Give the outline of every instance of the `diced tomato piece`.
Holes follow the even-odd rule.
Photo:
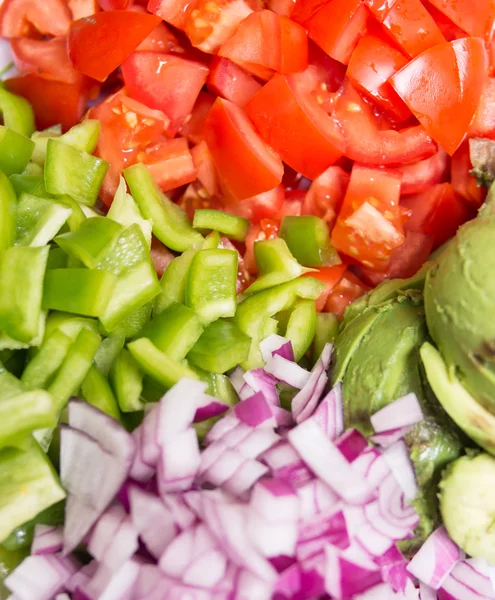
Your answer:
[[[493,24],[495,15],[493,3],[489,0],[429,0],[437,9],[443,13],[454,23],[463,30],[470,36],[483,36],[489,32]]]
[[[347,269],[342,277],[329,294],[325,307],[325,312],[331,312],[336,314],[340,317],[344,315],[345,308],[355,300],[364,295],[370,288],[348,269]]]
[[[305,24],[308,30],[308,36],[330,56],[344,64],[348,64],[352,54],[360,38],[365,33],[368,16],[368,12],[360,0],[331,0],[320,7],[308,20]]]
[[[331,92],[337,92],[341,86],[344,80],[346,72],[346,66],[332,58],[327,54],[317,45],[311,40],[309,40],[308,47],[308,58],[309,64],[315,72],[318,80],[326,85],[327,89]]]
[[[438,45],[425,52],[407,65],[391,78],[392,85],[424,127],[428,134],[445,150],[452,155],[466,137],[480,102],[486,80],[487,58],[483,40],[476,38],[466,38]]]
[[[106,11],[115,10],[126,10],[130,8],[132,4],[133,0],[98,0],[99,5],[101,9]]]
[[[445,14],[440,11],[428,0],[422,0],[423,4],[435,21],[446,40],[451,41],[468,36],[465,31],[450,20]]]
[[[411,127],[398,131],[390,129],[382,130],[378,128],[375,117],[371,108],[354,88],[348,80],[344,84],[342,94],[337,100],[335,113],[343,132],[347,158],[366,164],[375,165],[393,165],[408,164],[432,156],[437,150],[437,146],[427,134],[421,125]]]
[[[184,123],[180,130],[181,135],[187,137],[191,143],[196,144],[200,142],[203,138],[203,131],[204,123],[209,112],[215,101],[216,98],[205,92],[200,92],[192,111],[191,115],[185,118]]]
[[[239,106],[243,107],[262,86],[252,76],[227,58],[215,57],[210,65],[210,70],[207,81],[208,90],[212,93],[220,96],[230,101]]]
[[[316,301],[316,307],[318,311],[322,311],[324,308],[330,293],[341,279],[347,268],[346,264],[337,265],[328,267],[321,267],[312,272],[304,274],[303,277],[311,277],[317,279],[325,284],[325,289],[318,299]]]
[[[283,174],[283,165],[278,154],[260,138],[243,109],[224,99],[218,98],[207,116],[204,128],[204,134],[206,142],[212,154],[218,171],[225,184],[235,198],[239,200],[251,197],[274,188],[281,182]]]
[[[139,45],[157,26],[160,22],[159,18],[153,15],[132,11],[114,10],[100,12],[89,18],[74,21],[71,25],[68,38],[68,47],[70,59],[77,70],[99,81],[104,81]]]
[[[213,159],[204,139],[191,150],[192,159],[196,170],[197,178],[199,182],[210,196],[218,195],[220,191],[218,177]]]
[[[278,223],[269,219],[264,219],[258,224],[251,225],[245,240],[246,250],[244,257],[244,265],[249,274],[255,275],[257,272],[256,262],[254,256],[254,246],[255,242],[274,238],[278,237]]]
[[[35,2],[31,0],[4,0],[0,10],[0,36],[5,38],[26,37],[37,37],[41,34],[57,36],[63,36],[67,34],[71,21],[71,14],[65,0],[45,0],[41,2]]]
[[[267,7],[272,11],[280,16],[291,17],[296,5],[296,0],[267,0]]]
[[[150,252],[153,265],[158,276],[160,279],[167,267],[170,263],[175,257],[173,253],[160,242],[157,238],[153,237]]]
[[[411,210],[411,216],[406,225],[407,230],[421,232],[434,238],[434,247],[440,246],[454,236],[459,226],[474,216],[475,212],[473,208],[455,192],[453,186],[449,183],[444,183],[433,186],[422,194],[404,197],[401,201],[402,205]]]
[[[185,138],[177,138],[172,140],[165,140],[156,144],[149,146],[137,154],[137,160],[145,164],[157,183],[164,191],[168,191],[196,180],[196,172],[189,147]]]
[[[372,13],[381,24],[383,22],[390,9],[394,4],[396,0],[364,0],[364,2],[368,7]]]
[[[172,32],[166,24],[162,22],[153,30],[137,48],[136,51],[143,52],[179,53],[184,52],[176,36]]]
[[[408,58],[394,47],[384,38],[371,34],[367,34],[359,41],[348,65],[347,74],[352,83],[362,92],[372,98],[378,105],[401,121],[405,120],[411,116],[411,112],[389,83],[388,79],[409,62]]]
[[[168,132],[171,137],[175,135],[191,112],[208,75],[208,68],[201,63],[193,61],[174,55],[151,52],[138,52],[130,56],[122,66],[124,81],[130,95],[137,100],[151,107],[162,111],[170,118],[171,122]]]
[[[221,199],[216,196],[209,196],[204,193],[204,190],[201,190],[197,184],[193,183],[187,186],[178,203],[186,212],[190,220],[193,220],[195,211],[198,209],[211,209],[223,211],[224,209],[224,205]]]
[[[68,55],[66,37],[53,38],[48,40],[38,40],[24,37],[12,39],[11,44],[15,66],[21,75],[34,74],[43,78],[62,82],[70,84],[81,82],[84,76],[73,67]]]
[[[225,211],[248,219],[253,223],[257,224],[266,219],[275,220],[284,206],[286,194],[282,184],[273,189],[250,198],[238,201],[230,201],[226,199]]]
[[[180,29],[183,28],[190,4],[190,0],[150,0],[147,7],[149,12],[155,14],[168,23]]]
[[[265,79],[274,71],[282,73],[290,73],[304,70],[308,64],[307,36],[305,30],[298,24],[285,17],[281,17],[268,10],[263,10],[251,14],[240,24],[235,34],[222,45],[218,55],[227,58],[251,73]]]
[[[68,5],[72,15],[72,20],[77,20],[83,18],[89,17],[98,11],[98,6],[96,0],[68,0]]]
[[[469,131],[469,137],[484,137],[492,139],[495,139],[495,112],[494,108],[495,104],[495,77],[490,77],[487,82],[473,121]]]
[[[349,182],[349,174],[338,166],[331,166],[314,180],[306,193],[302,206],[302,214],[307,215],[315,215],[324,219],[327,223],[330,229],[332,229],[343,202]]]
[[[432,185],[444,182],[448,174],[449,164],[448,155],[440,148],[438,152],[429,158],[409,165],[398,167],[395,170],[402,175],[401,195],[416,194],[426,191]]]
[[[384,170],[368,168],[354,165],[348,188],[335,226],[332,232],[332,243],[339,250],[365,266],[377,270],[385,270],[391,251],[402,243],[404,239],[399,204],[401,177],[396,173]]]
[[[343,155],[343,142],[338,124],[326,114],[312,95],[316,79],[308,72],[286,76],[276,75],[253,97],[246,107],[249,116],[262,136],[273,148],[279,152],[285,162],[294,169],[313,180]]]
[[[457,193],[471,204],[474,208],[478,209],[484,201],[487,192],[486,188],[478,186],[476,179],[471,173],[472,167],[470,156],[469,144],[466,140],[452,157],[451,168],[451,181],[453,189]]]

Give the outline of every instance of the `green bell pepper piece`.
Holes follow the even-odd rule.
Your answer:
[[[21,376],[26,364],[26,352],[18,350],[9,349],[5,349],[0,351],[0,362],[4,365],[5,369],[17,377]]]
[[[125,340],[134,339],[145,325],[150,321],[152,312],[152,302],[149,302],[136,309],[113,329],[110,335],[112,336],[123,335]],[[109,334],[101,324],[101,330],[105,335],[109,335]]]
[[[89,370],[81,385],[81,395],[87,402],[117,420],[120,420],[120,413],[118,404],[108,380],[98,369],[95,365],[92,365]]]
[[[9,399],[28,390],[23,383],[14,375],[8,371],[2,366],[0,372],[0,401]]]
[[[38,177],[40,177],[44,180],[44,172],[43,167],[42,167],[36,163],[31,160],[30,161],[26,166],[26,167],[23,172],[22,175],[34,175]]]
[[[140,332],[139,337],[144,337],[150,339],[157,348],[173,359],[179,361],[186,357],[188,353],[202,335],[204,328],[198,315],[188,307],[178,303],[174,303],[158,315]]]
[[[4,87],[0,87],[0,108],[5,126],[20,134],[29,138],[35,129],[34,112],[29,102],[24,98],[8,91]]]
[[[291,341],[294,353],[295,360],[298,361],[303,357],[312,344],[316,330],[316,320],[317,314],[314,300],[300,300],[295,305],[290,315],[285,333],[285,337]]]
[[[109,375],[111,367],[117,358],[125,343],[125,335],[120,331],[111,335],[102,340],[94,359],[94,362],[99,371],[106,377]]]
[[[88,219],[82,209],[82,206],[77,202],[67,195],[57,196],[57,203],[63,204],[67,207],[71,209],[72,212],[67,221],[68,226],[70,231],[74,232]],[[36,195],[38,195],[38,190],[35,191]]]
[[[186,305],[196,311],[204,323],[210,323],[221,317],[233,317],[236,310],[236,288],[238,261],[238,253],[232,250],[218,249],[216,250],[200,250],[194,255],[189,269],[186,286],[185,297]]]
[[[36,334],[27,342],[23,342],[8,335],[3,331],[0,331],[0,351],[5,349],[18,350],[26,349],[40,346],[44,337],[47,312],[42,310],[39,316]]]
[[[116,360],[112,366],[110,373],[110,378],[111,384],[117,398],[118,404],[123,413],[143,410],[144,405],[141,400],[141,396],[143,388],[143,373],[137,362],[132,355],[127,349],[122,349]]]
[[[331,243],[328,226],[324,220],[315,216],[285,216],[282,221],[280,232],[280,237],[285,240],[291,252],[300,264],[309,267],[330,266],[341,263],[340,257]]]
[[[118,278],[108,271],[92,270],[80,268],[55,269],[47,271],[44,284],[43,297],[43,308],[73,313],[91,317],[100,317],[105,314],[111,296],[117,286]]]
[[[46,158],[48,139],[59,139],[61,135],[61,129],[51,128],[40,131],[36,131],[31,135],[31,139],[35,144],[31,160],[35,163],[42,167],[44,166]]]
[[[142,397],[147,403],[151,403],[158,402],[163,396],[166,393],[167,389],[166,387],[150,377],[145,375],[143,379],[143,384]]]
[[[43,180],[43,174],[39,175],[35,174],[22,173],[20,174],[15,173],[10,175],[9,179],[17,196],[20,196],[23,192],[28,193],[32,193],[38,186]]]
[[[68,257],[66,253],[60,248],[55,246],[50,246],[50,250],[47,263],[47,269],[56,269],[67,268],[68,264]]]
[[[43,390],[33,390],[7,398],[0,399],[0,447],[15,444],[16,441],[37,429],[48,427],[55,427],[58,420],[58,414],[54,406],[53,400],[49,393]]]
[[[154,235],[166,246],[175,251],[182,252],[203,241],[203,236],[193,229],[186,213],[177,205],[169,200],[156,184],[148,170],[144,164],[139,163],[124,170],[124,175],[133,197],[139,207],[143,217],[151,222]]]
[[[121,226],[113,220],[103,217],[95,217],[83,221],[77,230],[57,236],[55,241],[66,253],[75,258],[80,260],[85,266],[91,269],[97,266],[107,253],[111,252],[123,230]]]
[[[198,378],[194,371],[181,362],[172,359],[162,352],[147,338],[140,338],[128,344],[128,349],[143,371],[146,374],[164,387],[169,388],[176,384],[181,378],[186,377],[196,379]]]
[[[35,517],[43,510],[65,498],[65,492],[60,484],[56,473],[50,462],[36,442],[32,440],[25,451],[8,447],[0,451],[0,488],[2,492],[0,496],[0,542],[9,536],[13,530]]]
[[[141,229],[148,248],[151,246],[152,232],[151,222],[143,217],[136,203],[130,194],[126,193],[126,184],[124,179],[121,175],[119,185],[109,210],[107,214],[107,218],[111,219],[126,227],[133,224],[137,224]]]
[[[54,331],[59,330],[74,341],[83,328],[98,333],[98,325],[97,321],[93,319],[76,316],[73,314],[56,311],[51,311],[46,321],[45,336],[46,340]]]
[[[34,144],[30,139],[8,127],[0,126],[0,170],[4,172],[8,176],[21,173],[25,170],[30,160],[34,148]]]
[[[219,319],[208,326],[199,339],[187,355],[187,359],[193,364],[207,371],[215,373],[224,373],[234,368],[248,357],[251,343],[250,337],[240,331],[236,325],[230,322]]]
[[[28,389],[46,388],[49,384],[54,376],[61,366],[73,342],[72,338],[68,336],[59,329],[55,329],[45,340],[37,352],[27,364],[21,376],[21,380]]]
[[[20,342],[28,343],[39,334],[43,291],[43,282],[49,251],[49,247],[28,247],[14,246],[6,250],[0,259],[0,329],[9,336]]]
[[[29,554],[29,548],[22,549],[11,551],[9,551],[0,546],[0,600],[7,600],[10,595],[10,592],[2,583],[6,578]]]
[[[188,274],[190,266],[197,251],[193,247],[171,261],[164,272],[160,281],[161,293],[155,298],[154,305],[154,314],[158,314],[174,303],[185,303],[185,294]]]
[[[77,124],[70,129],[59,138],[59,141],[67,144],[77,150],[91,154],[95,151],[97,145],[100,132],[100,121],[92,119],[86,119],[80,123]]]
[[[105,175],[109,166],[107,162],[91,155],[86,152],[80,151],[62,142],[52,139],[48,140],[45,168],[45,185],[48,192],[55,195],[68,195],[79,203],[93,206],[96,200]]]
[[[316,330],[313,345],[313,360],[315,363],[320,356],[324,348],[327,343],[333,343],[339,332],[339,320],[336,314],[332,313],[317,313],[316,318]]]
[[[208,209],[197,209],[194,214],[193,227],[200,230],[211,230],[216,231],[224,235],[228,238],[238,241],[244,241],[246,237],[250,224],[248,219],[236,216],[216,210]]]
[[[213,231],[207,235],[201,245],[201,249],[213,249],[222,248],[219,232]]]
[[[72,211],[71,209],[63,205],[48,199],[40,198],[26,193],[22,193],[19,199],[17,210],[16,244],[26,246],[44,246],[49,243],[58,232],[71,215]]]
[[[4,173],[0,171],[0,252],[14,244],[16,229],[17,197],[13,186],[9,179]]]
[[[123,230],[116,244],[111,252],[107,253],[97,266],[98,269],[110,271],[116,275],[120,275],[130,270],[135,266],[139,265],[145,261],[152,266],[151,256],[142,232],[138,225],[134,224]]]

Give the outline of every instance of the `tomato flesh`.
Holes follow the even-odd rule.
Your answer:
[[[215,57],[210,66],[210,70],[207,81],[208,90],[212,93],[231,101],[241,107],[244,107],[252,97],[262,86],[248,73],[231,61],[225,58]]]
[[[39,34],[58,36],[66,35],[70,26],[72,16],[66,3],[62,0],[45,0],[41,2],[33,2],[33,0],[5,0],[0,9],[0,36],[6,38],[29,37],[39,37]]]
[[[305,195],[302,207],[302,215],[314,215],[318,216],[326,221],[330,229],[332,228],[342,205],[349,182],[349,174],[338,166],[331,166],[314,180]]]

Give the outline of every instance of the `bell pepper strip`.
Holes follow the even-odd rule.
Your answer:
[[[0,126],[0,169],[7,175],[18,174],[23,172],[26,168],[30,160],[34,147],[34,143],[28,138],[10,128],[4,126]]]
[[[125,335],[120,331],[116,333],[113,333],[109,336],[104,338],[99,347],[94,359],[94,364],[105,377],[108,377],[111,368],[117,357],[125,344]]]
[[[267,331],[267,324],[273,325],[274,321],[272,317],[283,311],[290,310],[299,299],[316,300],[324,289],[324,284],[310,277],[303,277],[280,285],[249,296],[238,305],[234,321],[240,330],[252,338],[250,353],[247,359],[241,365],[248,369],[262,366],[263,362],[259,348],[260,341],[274,330]]]
[[[51,380],[62,364],[74,340],[59,329],[55,329],[43,342],[36,354],[27,363],[21,377],[21,382],[30,390],[48,387]]]
[[[66,194],[81,204],[93,206],[96,200],[105,175],[109,166],[107,162],[54,139],[48,140],[45,168],[45,185],[48,192],[55,195],[62,195]]]
[[[4,173],[0,171],[0,252],[5,249],[13,246],[15,240],[16,230],[16,223],[17,201],[16,193],[14,187],[9,179]]]
[[[96,320],[90,318],[80,317],[73,314],[55,311],[51,311],[46,321],[44,341],[55,331],[59,330],[74,341],[82,329],[85,328],[94,332],[94,333],[98,333],[98,324]]]
[[[0,400],[8,399],[15,396],[24,393],[22,392],[28,391],[21,381],[14,375],[8,371],[2,366],[0,369]]]
[[[254,252],[257,268],[260,276],[245,290],[245,294],[252,294],[263,290],[292,280],[309,271],[298,263],[290,251],[285,241],[281,238],[274,238],[276,239],[258,241],[254,245]]]
[[[193,227],[200,230],[211,230],[216,231],[226,236],[227,238],[238,241],[244,241],[246,237],[250,224],[248,219],[247,219],[219,211],[210,209],[197,209],[194,214]]]
[[[316,331],[316,320],[317,314],[314,300],[300,300],[295,305],[290,315],[285,333],[285,337],[291,341],[293,349],[295,360],[298,361],[303,357],[312,344]]]
[[[132,197],[126,190],[126,184],[124,178],[120,176],[120,181],[112,203],[107,214],[107,218],[114,220],[124,226],[129,226],[135,223],[139,225],[149,248],[151,246],[152,236],[152,229],[151,222],[143,217],[136,203]]]
[[[94,119],[85,119],[85,120],[71,128],[59,138],[59,141],[69,145],[79,151],[91,154],[95,151],[97,145],[101,127],[99,121]]]
[[[71,396],[77,393],[88,373],[92,365],[93,360],[102,338],[94,332],[83,327],[69,349],[67,355],[60,368],[47,390],[51,394],[56,410],[60,411],[64,408]]]
[[[192,261],[198,250],[191,248],[171,261],[164,273],[160,281],[161,293],[155,298],[154,305],[154,315],[158,314],[164,310],[174,302],[185,303],[185,293],[189,269]]]
[[[221,317],[233,317],[236,311],[236,292],[238,253],[232,250],[218,249],[199,250],[192,259],[187,278],[185,294],[185,303],[199,315],[203,323],[208,324]]]
[[[54,269],[67,268],[68,264],[68,257],[66,253],[60,248],[54,245],[51,245],[46,268],[47,270]]]
[[[118,405],[121,411],[125,413],[142,410],[144,407],[141,397],[143,386],[143,372],[136,361],[127,349],[122,349],[116,360],[112,366],[110,373],[110,379],[111,385],[117,399]]]
[[[169,248],[178,252],[182,252],[193,246],[202,242],[203,236],[193,229],[185,212],[179,207],[168,199],[157,186],[145,165],[139,163],[124,170],[124,175],[133,197],[139,207],[143,217],[151,222],[154,235]]]
[[[341,262],[337,252],[331,244],[328,226],[323,219],[313,216],[285,216],[282,221],[280,231],[280,237],[285,240],[290,251],[299,263],[307,267],[332,266]]]
[[[44,246],[48,244],[57,234],[70,217],[72,213],[72,209],[62,204],[28,194],[22,193],[19,199],[17,207],[17,219],[16,238],[15,243],[19,245],[35,247]]]
[[[177,303],[173,303],[162,312],[153,318],[151,322],[140,332],[139,337],[145,337],[151,340],[158,349],[166,354],[171,358],[178,361],[184,359],[203,333],[204,328],[198,315],[188,307]]]
[[[13,572],[22,561],[29,555],[30,551],[29,545],[25,548],[10,551],[5,548],[3,544],[0,547],[0,595],[7,598],[10,592],[3,584],[3,582],[9,574]]]
[[[327,343],[333,343],[339,332],[339,320],[337,315],[333,313],[325,313],[321,312],[316,315],[316,328],[312,350],[312,358],[315,363],[320,356],[323,349]]]
[[[21,135],[29,138],[35,130],[34,115],[33,110],[29,102],[21,96],[12,93],[8,91],[2,86],[0,86],[0,112],[3,118],[3,122],[6,127]]]
[[[201,249],[205,250],[206,249],[215,249],[223,247],[220,237],[219,233],[217,231],[213,231],[205,237],[204,241],[201,246]]]
[[[60,484],[54,468],[39,446],[32,440],[25,450],[7,448],[0,451],[0,486],[2,493],[0,500],[0,540],[4,540],[17,527],[22,525],[37,515],[43,510],[65,498],[65,492]]]
[[[133,311],[118,324],[118,326],[113,329],[110,334],[112,336],[123,336],[125,340],[134,339],[145,325],[150,321],[153,308],[153,302],[148,302]],[[100,331],[105,335],[110,335],[101,324]]]
[[[81,395],[87,402],[115,419],[119,422],[121,417],[118,403],[107,378],[103,375],[95,365],[91,365],[89,370],[81,385]]]
[[[23,342],[10,336],[5,331],[0,331],[0,351],[8,349],[11,350],[21,350],[40,346],[44,337],[47,312],[45,311],[41,311],[38,321],[36,334],[27,342]]]
[[[142,397],[147,403],[151,403],[158,402],[162,398],[168,388],[158,382],[147,375],[145,375],[143,379],[143,386]]]
[[[96,267],[108,252],[111,252],[123,230],[121,226],[113,220],[103,217],[97,217],[89,219],[85,219],[78,228],[74,231],[62,234],[57,236],[54,241],[69,255],[80,260],[85,266],[91,269]]]
[[[41,131],[36,131],[31,135],[31,139],[34,143],[34,149],[31,158],[32,161],[42,167],[45,165],[47,146],[49,139],[60,139],[61,135],[61,129],[56,127],[50,127]]]
[[[234,368],[245,360],[248,356],[251,343],[251,339],[247,335],[240,331],[234,323],[220,319],[208,325],[196,343],[188,353],[187,358],[192,364],[210,372],[217,373],[224,373]]]
[[[24,343],[28,343],[38,334],[41,315],[43,288],[43,282],[49,250],[48,246],[35,248],[15,246],[5,250],[0,259],[0,329],[14,339]]]
[[[198,379],[196,373],[186,365],[169,357],[158,349],[148,338],[140,338],[128,344],[128,349],[143,371],[147,375],[167,389],[176,384],[181,378],[186,377]]]
[[[40,183],[42,183],[44,180],[43,174],[38,175],[34,174],[20,173],[20,174],[15,173],[15,174],[10,175],[9,179],[14,189],[16,195],[19,196],[24,192],[27,193],[32,193]]]
[[[118,281],[117,277],[108,271],[96,270],[89,270],[81,268],[67,268],[65,269],[55,269],[47,271],[44,284],[43,297],[43,307],[46,309],[57,310],[92,317],[102,317],[105,312]]]

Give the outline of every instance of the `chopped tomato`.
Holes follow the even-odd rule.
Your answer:
[[[210,66],[210,70],[207,81],[208,90],[212,93],[231,101],[239,106],[244,107],[261,86],[252,76],[240,67],[228,59],[219,57],[215,57]]]
[[[76,20],[88,17],[96,13],[98,9],[96,0],[68,0],[68,5],[72,15],[72,20]]]
[[[226,100],[218,98],[209,113],[205,122],[204,131],[205,140],[212,154],[218,171],[224,183],[234,197],[238,200],[251,197],[274,188],[280,183],[283,175],[283,165],[278,154],[260,138],[243,109]]]
[[[247,112],[260,134],[273,148],[279,152],[285,162],[294,169],[313,180],[343,155],[343,140],[337,123],[327,115],[312,95],[316,79],[308,72],[286,76],[276,75],[253,97],[246,107]]]
[[[405,120],[411,116],[411,112],[397,94],[389,82],[389,78],[409,62],[407,56],[400,52],[383,37],[372,34],[368,34],[362,37],[353,53],[348,66],[347,75],[352,82],[360,91],[369,96],[382,108],[401,121]]]
[[[71,25],[68,38],[68,47],[70,59],[77,70],[99,81],[104,81],[139,45],[160,23],[160,19],[154,15],[147,14],[134,11],[112,10],[97,13],[91,17],[74,21]]]
[[[431,157],[411,164],[396,168],[397,172],[402,175],[401,195],[416,194],[426,191],[432,185],[444,182],[448,174],[449,166],[449,160],[448,156],[444,150],[440,149]]]
[[[449,183],[441,183],[433,186],[421,194],[404,197],[400,203],[411,210],[411,216],[406,225],[407,230],[424,233],[434,238],[434,247],[440,246],[455,234],[459,226],[475,215],[475,210],[455,192],[453,186]]]
[[[443,13],[439,10],[428,0],[422,0],[423,4],[435,21],[446,40],[449,41],[466,37],[466,32],[454,23]]]
[[[41,2],[33,2],[33,0],[4,0],[0,10],[0,36],[5,38],[26,37],[39,37],[39,34],[58,36],[63,36],[67,34],[71,21],[71,14],[65,0],[45,0]]]
[[[443,13],[454,23],[470,36],[483,36],[489,32],[495,18],[493,3],[489,0],[429,0],[437,9]]]
[[[145,163],[157,183],[165,192],[189,183],[196,179],[196,170],[193,163],[192,156],[185,138],[178,138],[171,140],[164,140],[153,145],[149,146],[137,154],[137,161]]]
[[[224,205],[221,199],[216,196],[209,196],[200,188],[199,190],[196,184],[189,184],[180,199],[178,203],[186,212],[190,220],[193,220],[195,211],[198,209],[211,209],[223,211],[224,209]]]
[[[282,209],[286,197],[284,185],[280,185],[275,188],[266,192],[257,195],[251,198],[239,201],[226,201],[225,211],[249,219],[252,223],[257,224],[266,219],[275,219]]]
[[[257,274],[257,268],[254,253],[254,246],[255,242],[274,238],[278,237],[278,223],[269,219],[263,219],[259,224],[251,225],[245,240],[246,250],[244,257],[244,264],[247,272],[253,275]]]
[[[351,159],[368,165],[393,165],[408,164],[432,156],[437,150],[437,146],[427,134],[421,125],[406,128],[400,131],[389,129],[383,130],[379,129],[372,109],[347,79],[344,85],[342,94],[337,100],[335,113],[343,132],[346,150],[346,156]]]
[[[303,277],[311,277],[317,279],[325,284],[325,289],[316,301],[316,307],[319,312],[323,310],[326,304],[329,295],[336,285],[339,282],[347,268],[346,263],[329,267],[321,267],[312,272],[304,274]]]
[[[340,317],[342,317],[347,306],[367,292],[370,288],[348,269],[341,278],[339,282],[333,288],[328,297],[325,307],[325,312],[331,312],[336,314]]]
[[[452,157],[451,168],[451,181],[453,190],[466,200],[476,209],[480,208],[486,196],[487,191],[486,188],[478,186],[475,177],[471,175],[472,166],[470,156],[469,143],[465,141]]]
[[[314,180],[305,195],[302,207],[302,214],[307,215],[315,215],[324,219],[327,223],[330,229],[332,229],[343,202],[349,181],[349,174],[338,166],[330,167]]]
[[[179,53],[185,52],[184,51],[177,38],[167,26],[166,24],[162,22],[145,38],[137,48],[136,51],[145,52]]]
[[[218,177],[213,159],[204,139],[191,150],[192,159],[196,170],[197,178],[199,182],[210,196],[218,195],[220,191]]]
[[[191,114],[199,93],[205,82],[208,74],[208,68],[201,63],[183,58],[175,55],[150,52],[137,52],[130,56],[122,65],[122,70],[125,84],[132,97],[148,106],[162,111],[170,118],[171,122],[167,133],[173,137],[184,123],[185,119]]]
[[[275,13],[281,16],[289,17],[290,18],[294,10],[296,4],[296,0],[267,0],[267,7]]]
[[[337,92],[340,88],[345,77],[346,71],[345,65],[332,58],[327,54],[317,45],[311,40],[309,40],[308,47],[308,60],[316,75],[318,81],[325,84],[329,92]]]
[[[381,23],[383,22],[391,7],[392,7],[396,0],[364,0],[364,2],[379,22]]]
[[[267,80],[274,71],[281,73],[291,73],[304,70],[308,64],[308,48],[306,31],[301,26],[287,18],[279,16],[268,10],[254,12],[241,22],[235,34],[221,46],[218,55],[227,58],[251,73]]]
[[[133,0],[98,0],[98,3],[102,10],[108,11],[113,10],[126,10],[130,8],[132,4]]]
[[[476,38],[467,38],[437,45],[412,61],[391,78],[393,86],[425,128],[428,134],[445,150],[452,155],[466,137],[480,102],[486,79],[487,57],[483,40]]]
[[[215,97],[205,92],[200,92],[192,111],[191,115],[184,119],[184,123],[180,130],[180,134],[188,138],[191,143],[196,144],[200,142],[203,138],[203,131],[204,123],[209,112],[215,101]]]
[[[486,137],[491,139],[495,139],[495,112],[494,108],[495,104],[495,78],[493,77],[488,78],[488,79],[473,121],[469,131],[469,137]]]
[[[404,237],[399,206],[401,176],[391,171],[372,169],[355,165],[352,171],[348,188],[335,226],[332,232],[332,243],[339,250],[365,266],[380,271],[385,270],[391,251],[404,242]]]
[[[178,28],[183,28],[188,12],[190,5],[190,0],[149,0],[147,7],[149,12],[155,14],[168,23]]]
[[[157,239],[153,237],[150,251],[152,262],[158,277],[162,276],[170,262],[175,258],[174,254],[167,248]]]

